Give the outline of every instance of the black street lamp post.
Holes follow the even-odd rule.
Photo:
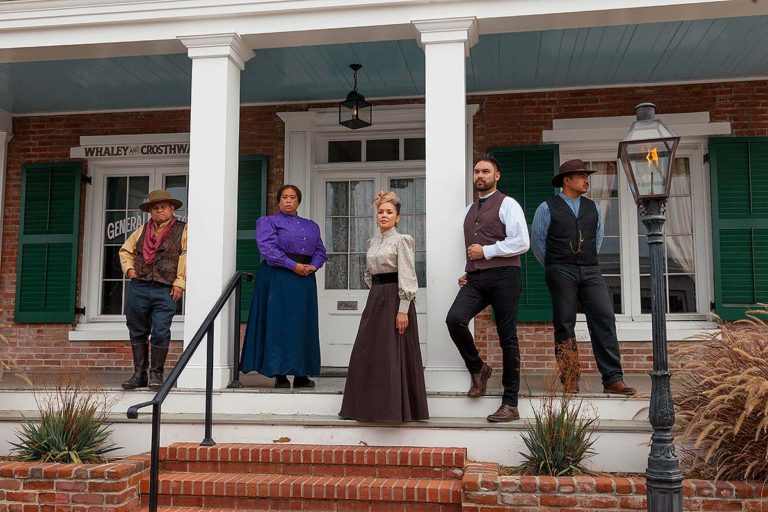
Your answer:
[[[643,103],[635,107],[636,119],[626,137],[619,145],[619,154],[643,223],[646,227],[649,247],[652,321],[653,369],[651,373],[652,385],[649,419],[653,430],[646,474],[647,486],[647,510],[653,512],[682,512],[682,475],[674,445],[672,430],[675,420],[668,367],[666,328],[666,289],[663,270],[664,256],[663,226],[665,221],[665,208],[671,185],[674,159],[679,140],[661,121],[655,118],[655,104]]]

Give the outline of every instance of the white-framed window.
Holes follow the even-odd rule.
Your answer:
[[[120,265],[119,249],[132,232],[147,221],[149,216],[137,208],[146,199],[150,190],[164,188],[185,205],[174,213],[177,218],[185,221],[187,216],[188,163],[163,163],[144,161],[129,162],[118,162],[91,163],[89,172],[94,179],[89,197],[89,206],[86,218],[86,239],[84,244],[87,249],[84,263],[82,299],[86,306],[85,323],[97,322],[125,323],[124,313],[127,282]],[[179,301],[178,315],[183,315],[183,301]],[[183,316],[177,316],[175,321],[183,321]]]
[[[609,143],[599,145],[586,143],[580,144],[570,143],[560,149],[561,162],[576,158],[582,159],[595,173],[591,176],[588,197],[592,198],[600,208],[605,226],[605,237],[600,253],[600,264],[618,320],[650,320],[650,273],[646,232],[627,182],[626,176],[616,155],[616,145]],[[708,183],[708,166],[704,163],[705,141],[682,141],[674,161],[672,191],[667,204],[664,230],[665,244],[664,274],[667,287],[667,320],[706,320],[712,295],[712,273],[710,243],[710,221]]]

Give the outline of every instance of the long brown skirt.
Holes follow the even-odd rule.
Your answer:
[[[362,421],[397,422],[424,420],[429,418],[422,360],[419,345],[417,318],[413,302],[408,312],[409,324],[403,335],[398,334],[395,324],[399,303],[397,283],[372,285],[351,355],[341,410],[339,415],[344,418]]]

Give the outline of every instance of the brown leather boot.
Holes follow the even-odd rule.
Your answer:
[[[485,395],[487,387],[487,383],[492,373],[492,368],[485,363],[479,373],[471,374],[472,384],[466,395],[471,398],[477,398]]]
[[[507,422],[517,420],[521,417],[520,416],[517,407],[502,403],[502,404],[496,412],[486,417],[488,422]]]
[[[563,386],[563,390],[565,394],[579,394],[580,368],[578,353],[578,346],[575,338],[571,338],[555,344],[555,353],[558,370],[560,377],[560,381]]]
[[[629,396],[633,395],[637,393],[637,389],[627,386],[623,380],[619,380],[607,386],[604,386],[604,393],[624,395]]]

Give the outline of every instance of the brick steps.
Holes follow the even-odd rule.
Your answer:
[[[461,510],[461,481],[466,455],[465,448],[445,448],[289,445],[225,444],[204,448],[195,443],[178,443],[163,449],[158,502],[163,512],[193,512],[222,510],[287,511],[297,510],[338,512],[357,511],[380,512],[457,512]],[[141,482],[142,504],[147,505],[149,482],[146,476]]]
[[[212,447],[202,447],[194,443],[178,443],[160,452],[164,470],[173,471],[223,473],[298,475],[321,476],[365,476],[387,478],[458,479],[462,477],[466,451],[462,448],[432,448],[347,446],[259,445],[223,444]]]

